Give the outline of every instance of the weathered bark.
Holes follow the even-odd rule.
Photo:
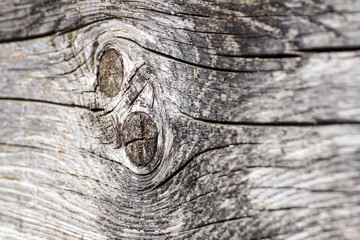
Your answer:
[[[360,239],[360,1],[353,0],[261,1],[179,1],[125,1],[101,0],[73,1],[66,0],[18,2],[8,0],[0,2],[0,136],[0,239],[298,239]]]

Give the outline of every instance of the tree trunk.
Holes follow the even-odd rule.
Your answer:
[[[262,1],[234,0],[201,1],[161,0],[144,1],[94,0],[21,1],[5,0],[0,3],[0,137],[0,239],[360,239],[360,0],[266,0]]]

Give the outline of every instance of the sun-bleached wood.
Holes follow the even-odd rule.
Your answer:
[[[5,1],[0,4],[0,239],[356,239],[360,238],[360,39],[360,1],[274,1],[94,1]],[[139,116],[139,124],[129,124],[134,116]],[[130,143],[137,146],[131,150],[126,148]]]

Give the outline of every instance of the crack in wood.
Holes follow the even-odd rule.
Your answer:
[[[29,102],[45,104],[49,104],[58,106],[74,108],[78,108],[85,109],[90,111],[94,111],[96,112],[100,110],[98,109],[92,109],[85,106],[80,105],[71,103],[67,103],[48,101],[49,100],[35,99],[26,98],[12,97],[0,97],[0,101],[12,101]]]
[[[194,117],[181,111],[180,113],[194,120],[206,123],[225,125],[252,126],[279,127],[286,127],[290,126],[303,127],[324,126],[335,125],[359,125],[360,121],[335,119],[333,120],[325,120],[303,121],[299,122],[293,121],[289,121],[267,122],[261,122],[231,121],[219,121],[202,118]]]
[[[5,3],[0,12],[0,69],[1,137],[0,170],[0,210],[5,213],[0,225],[0,237],[12,238],[105,239],[263,239],[280,238],[359,239],[359,125],[358,90],[359,36],[358,1],[311,0],[296,2],[290,0],[242,1],[105,1],[80,2],[40,0],[36,3]],[[115,51],[105,65],[100,63],[102,51],[112,45],[123,57],[122,62]],[[143,119],[129,120],[134,112],[144,114]],[[98,80],[100,74],[110,81]]]

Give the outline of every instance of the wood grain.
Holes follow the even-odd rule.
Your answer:
[[[359,23],[360,1],[274,1],[95,1],[2,1],[0,7],[0,239],[356,239],[360,238],[360,106],[360,56]],[[132,150],[127,149],[128,144],[135,144]]]

